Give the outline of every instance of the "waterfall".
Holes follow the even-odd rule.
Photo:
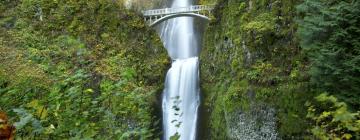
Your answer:
[[[177,132],[180,136],[180,140],[194,140],[196,136],[196,130],[197,112],[199,104],[199,96],[198,65],[198,60],[197,56],[192,58],[184,59],[180,59],[173,62],[171,69],[167,72],[166,84],[163,97],[163,109],[164,135],[165,139],[169,139],[169,137],[174,136]]]
[[[199,63],[198,56],[200,52],[200,47],[194,26],[194,19],[191,17],[178,17],[167,21],[161,25],[160,35],[169,55],[173,60],[172,65],[166,76],[165,87],[162,100],[163,120],[164,139],[168,140],[173,136],[180,136],[180,140],[192,140],[196,139],[198,108],[200,103],[199,74]],[[173,0],[171,7],[184,7],[192,5],[192,0]]]

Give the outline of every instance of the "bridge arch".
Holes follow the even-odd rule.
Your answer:
[[[210,18],[204,15],[193,13],[181,13],[177,14],[172,14],[164,16],[149,24],[150,28],[151,27],[155,26],[161,23],[162,22],[166,21],[166,20],[178,17],[194,17],[209,21],[210,21]]]
[[[144,20],[148,23],[149,26],[154,26],[166,20],[178,17],[194,17],[206,20],[210,20],[210,18],[206,15],[210,15],[214,7],[211,5],[191,5],[193,6],[185,7],[166,8],[162,9],[155,9],[151,10],[143,11],[142,12],[144,16]]]

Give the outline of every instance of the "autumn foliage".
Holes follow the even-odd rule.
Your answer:
[[[15,127],[10,124],[9,124],[7,116],[4,112],[0,112],[0,140],[14,140],[15,132]]]

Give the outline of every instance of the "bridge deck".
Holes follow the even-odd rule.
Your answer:
[[[156,9],[144,11],[142,12],[145,17],[158,16],[173,14],[182,13],[200,12],[201,11],[211,11],[213,8],[213,6],[205,5],[191,5],[193,6],[186,7],[168,8],[160,9]]]

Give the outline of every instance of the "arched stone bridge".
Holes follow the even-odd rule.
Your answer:
[[[184,16],[196,17],[201,18],[206,20],[210,20],[209,15],[210,17],[211,11],[212,11],[214,7],[213,6],[205,5],[194,5],[187,7],[169,8],[159,9],[155,9],[151,10],[143,11],[142,12],[144,16],[144,20],[150,25],[148,26],[154,26],[166,20],[173,18]]]

